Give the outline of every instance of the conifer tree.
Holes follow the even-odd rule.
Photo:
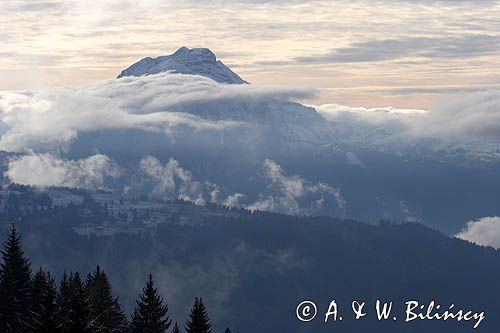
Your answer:
[[[163,304],[163,300],[159,295],[153,281],[151,274],[150,273],[149,279],[146,285],[143,289],[143,292],[139,299],[136,301],[137,305],[132,316],[131,331],[135,333],[164,333],[171,325],[171,321],[168,316],[168,306]]]
[[[49,274],[44,272],[41,269],[35,276],[33,283],[33,289],[31,307],[31,318],[29,327],[30,332],[45,333],[55,332],[60,327],[57,319],[56,290],[55,282]]]
[[[78,272],[77,271],[74,275],[70,276],[69,283],[70,293],[69,302],[70,306],[69,311],[69,319],[66,325],[67,329],[63,332],[72,333],[84,333],[91,332],[88,321],[89,317],[89,313],[88,296]]]
[[[57,310],[56,316],[59,328],[58,332],[69,332],[71,307],[72,307],[71,300],[72,295],[71,294],[72,290],[71,288],[70,281],[73,277],[71,276],[68,280],[68,276],[65,271],[61,280],[57,296],[56,298]]]
[[[30,310],[33,311],[37,309],[40,305],[42,300],[43,290],[45,289],[47,282],[47,276],[45,272],[40,268],[33,278],[32,285],[30,304]]]
[[[180,330],[178,326],[177,322],[176,322],[173,328],[172,333],[180,333]]]
[[[25,258],[22,248],[21,238],[13,224],[7,240],[4,244],[4,248],[1,252],[3,261],[0,266],[0,332],[26,332],[26,324],[29,320],[30,314],[31,274],[30,262]]]
[[[186,324],[186,333],[211,333],[211,325],[206,308],[201,298],[196,298],[190,313],[188,322]]]
[[[224,332],[225,333],[231,333],[231,332],[230,328],[226,328]]]
[[[125,315],[121,309],[117,298],[113,297],[110,283],[105,273],[98,266],[94,272],[87,277],[86,285],[86,289],[89,299],[90,318],[89,323],[91,328],[96,331],[105,333],[112,332],[124,332],[127,326],[127,323]]]

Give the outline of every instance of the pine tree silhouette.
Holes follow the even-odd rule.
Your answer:
[[[123,332],[128,325],[124,314],[118,302],[118,298],[113,297],[110,283],[105,273],[97,265],[97,267],[93,274],[88,275],[85,288],[89,298],[89,303],[90,315],[89,324],[91,329],[98,332],[108,333],[109,332]]]
[[[231,332],[230,328],[226,328],[224,332],[225,333],[231,333]]]
[[[63,332],[74,333],[84,333],[91,332],[90,327],[88,321],[90,315],[89,311],[88,296],[78,272],[77,271],[74,275],[70,276],[69,281],[70,293],[69,297],[70,303],[69,315],[69,319],[67,323],[67,332],[66,330]]]
[[[34,277],[31,305],[31,318],[29,326],[30,332],[38,332],[43,333],[55,332],[60,327],[56,317],[58,312],[56,302],[56,287],[55,282],[49,274],[44,272],[40,269]]]
[[[72,304],[71,303],[71,294],[72,290],[71,288],[70,281],[66,272],[64,272],[63,276],[60,282],[59,290],[56,298],[57,310],[56,316],[59,328],[58,332],[69,332],[69,328],[71,320],[70,317]]]
[[[45,272],[40,268],[33,278],[32,285],[30,304],[30,311],[32,312],[38,310],[42,302],[43,297],[43,293],[46,287],[47,283],[47,277]]]
[[[168,316],[168,308],[167,304],[163,305],[163,299],[158,294],[157,290],[154,286],[154,282],[150,273],[149,279],[146,285],[143,289],[143,292],[139,299],[136,301],[137,305],[132,316],[131,331],[135,333],[163,333],[170,327],[171,321]]]
[[[22,248],[21,238],[13,224],[8,239],[4,244],[4,248],[1,252],[3,261],[0,267],[0,332],[25,332],[30,315],[31,274],[30,262],[25,258]]]
[[[211,333],[211,325],[206,308],[201,298],[196,298],[190,313],[188,322],[186,324],[186,333]]]
[[[13,226],[1,252],[3,261],[0,265],[0,332],[17,333],[27,332],[34,333],[112,333],[127,332],[129,329],[126,318],[116,298],[112,296],[111,285],[106,275],[98,266],[93,274],[89,274],[84,285],[78,272],[69,276],[65,272],[61,280],[58,293],[53,277],[40,269],[31,280],[31,270],[29,261],[24,257],[20,236]],[[130,332],[139,333],[164,333],[171,327],[171,321],[168,316],[168,307],[158,293],[150,274],[149,279],[140,296],[133,314]],[[211,326],[205,306],[201,298],[196,298],[186,325],[186,333],[211,333]],[[180,333],[179,327],[176,322],[171,333]],[[228,327],[224,333],[231,333]]]

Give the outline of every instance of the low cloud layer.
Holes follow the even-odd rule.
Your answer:
[[[206,180],[197,180],[190,171],[182,167],[178,161],[172,158],[167,163],[163,164],[155,157],[149,156],[142,159],[140,163],[140,170],[153,188],[153,193],[158,196],[165,196],[171,198],[178,198],[191,201],[202,205],[209,201],[231,207],[245,207],[252,210],[262,210],[293,214],[316,214],[321,211],[326,200],[333,200],[341,215],[345,213],[347,203],[343,197],[340,190],[324,183],[312,183],[297,175],[288,176],[279,164],[267,158],[262,164],[261,173],[267,184],[267,188],[259,189],[259,197],[255,202],[250,201],[248,193],[225,193],[221,186]]]
[[[291,214],[307,214],[316,212],[321,209],[326,197],[333,197],[339,210],[343,212],[346,207],[346,202],[342,195],[340,190],[324,183],[318,183],[314,184],[307,181],[298,175],[288,176],[279,164],[272,160],[266,159],[263,164],[262,169],[262,175],[268,183],[268,188],[272,194],[268,195],[261,194],[259,199],[248,207],[250,210],[263,210],[288,213]],[[304,207],[304,204],[301,204],[301,200],[308,202],[307,196],[314,195],[319,196],[315,200],[312,205]]]
[[[222,203],[224,205],[228,207],[237,207],[241,206],[241,203],[240,203],[243,198],[245,198],[245,195],[241,193],[235,193],[233,194],[228,196]]]
[[[476,141],[481,140],[500,141],[500,90],[490,90],[466,94],[454,95],[445,95],[435,107],[427,111],[411,109],[377,108],[348,107],[335,104],[320,105],[315,108],[328,120],[338,125],[339,129],[349,135],[349,131],[368,133],[372,130],[386,130],[392,134],[416,137],[444,139],[454,141]]]
[[[208,196],[210,201],[215,199],[212,194],[213,192],[217,193],[217,186],[209,182],[200,182],[195,180],[191,172],[181,167],[178,161],[172,158],[163,166],[159,160],[152,156],[148,156],[141,160],[139,169],[153,181],[153,190],[156,195],[165,195],[182,199],[192,201],[198,204],[205,204]]]
[[[176,198],[191,201],[202,206],[207,202],[217,203],[232,207],[238,206],[242,206],[240,200],[246,196],[240,193],[230,194],[226,197],[222,195],[219,185],[206,180],[202,181],[197,179],[193,176],[192,172],[182,167],[178,161],[171,157],[168,162],[163,164],[156,158],[151,156],[147,156],[140,161],[140,172],[150,181],[154,194],[161,197]]]
[[[455,237],[469,241],[480,245],[489,246],[495,247],[500,249],[500,217],[496,216],[491,217],[484,217],[480,219],[471,221],[467,223],[466,227],[458,234]]]
[[[434,109],[427,113],[422,117],[422,121],[415,123],[412,129],[415,134],[423,133],[432,136],[446,136],[454,138],[485,139],[489,139],[500,140],[500,90],[491,90],[467,94],[446,96]]]
[[[8,169],[5,174],[12,182],[38,186],[63,186],[85,188],[98,188],[103,186],[106,178],[116,178],[120,176],[122,171],[109,157],[100,154],[91,156],[87,158],[74,161],[61,159],[49,154],[33,154],[11,159],[8,164]]]
[[[28,148],[38,150],[60,149],[75,140],[79,133],[107,129],[139,129],[148,131],[169,133],[179,126],[188,127],[194,130],[216,130],[243,125],[237,122],[221,120],[217,121],[207,120],[185,112],[172,112],[173,107],[177,110],[189,109],[190,103],[199,103],[204,101],[233,99],[240,100],[257,100],[307,98],[315,93],[308,89],[278,88],[247,85],[223,85],[204,77],[178,74],[163,73],[156,75],[141,77],[129,77],[86,86],[70,87],[61,87],[31,92],[0,92],[0,129],[2,133],[0,140],[0,150],[22,151]]]

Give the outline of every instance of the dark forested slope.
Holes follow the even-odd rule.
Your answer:
[[[500,267],[500,255],[497,250],[481,247],[449,237],[421,225],[412,223],[400,225],[385,223],[376,226],[358,222],[319,217],[294,217],[269,213],[241,211],[233,217],[221,216],[204,217],[203,223],[187,225],[166,221],[148,232],[117,234],[113,236],[80,236],[71,228],[90,219],[97,220],[99,215],[82,216],[77,205],[64,208],[48,207],[25,211],[10,209],[10,215],[3,215],[5,237],[10,223],[14,220],[23,236],[26,253],[35,268],[41,266],[60,278],[63,271],[92,271],[98,264],[106,270],[124,308],[129,311],[148,274],[152,272],[158,282],[158,288],[169,303],[173,318],[182,318],[196,296],[204,296],[217,329],[217,323],[227,324],[244,332],[331,332],[334,328],[341,333],[361,330],[372,332],[471,332],[474,322],[415,321],[404,324],[404,301],[416,300],[426,304],[433,299],[447,309],[453,302],[457,309],[485,311],[486,318],[479,327],[482,332],[493,332],[498,323]],[[300,323],[294,315],[297,303],[307,299],[315,300],[319,310],[318,317],[311,323]],[[395,321],[379,322],[375,320],[374,303],[376,299],[394,302],[394,315],[401,319]],[[342,322],[323,324],[324,313],[332,299],[336,300],[344,317]],[[368,314],[363,320],[354,321],[350,305],[352,300],[366,301]]]

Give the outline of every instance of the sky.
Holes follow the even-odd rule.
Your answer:
[[[449,93],[471,92],[500,88],[500,2],[483,0],[359,0],[339,1],[267,0],[175,1],[165,0],[123,1],[105,0],[92,2],[80,0],[7,0],[0,3],[0,90],[16,90],[35,89],[53,86],[86,84],[115,78],[125,67],[144,57],[170,54],[180,47],[208,47],[227,65],[249,82],[262,85],[305,86],[317,88],[320,92],[314,104],[333,103],[351,106],[427,109]]]

